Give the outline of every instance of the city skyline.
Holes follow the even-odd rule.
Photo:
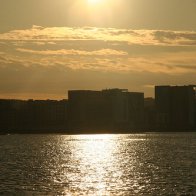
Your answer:
[[[2,120],[0,125],[1,131],[0,133],[22,133],[55,133],[59,132],[72,134],[97,133],[128,133],[136,131],[139,132],[148,130],[153,131],[193,131],[196,127],[196,85],[192,85],[188,86],[155,86],[155,98],[144,98],[144,92],[130,92],[126,89],[106,89],[97,91],[89,90],[68,90],[68,99],[60,100],[26,100],[0,99],[0,119]]]
[[[196,64],[196,25],[194,19],[196,16],[195,10],[196,6],[196,1],[184,0],[180,2],[176,0],[171,1],[151,0],[147,1],[143,0],[95,0],[59,0],[55,2],[51,0],[29,0],[28,2],[24,0],[18,0],[15,2],[8,0],[1,0],[0,6],[0,98],[39,99],[61,99],[66,98],[67,89],[89,89],[93,90],[111,88],[125,88],[131,91],[144,92],[147,97],[154,97],[154,85],[182,85],[195,84]]]

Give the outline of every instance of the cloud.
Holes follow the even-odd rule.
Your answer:
[[[125,42],[129,44],[148,45],[156,45],[169,46],[167,45],[176,46],[189,46],[193,45],[196,46],[196,31],[183,31],[161,30],[137,30],[127,29],[107,28],[85,27],[72,28],[70,27],[43,27],[34,25],[31,29],[15,30],[0,34],[0,41],[6,41],[4,40],[15,41],[34,41],[38,43],[43,43],[43,41],[54,43],[55,41],[80,40],[97,40],[108,41],[121,42]]]
[[[1,80],[0,87],[1,97],[44,97],[55,97],[56,94],[61,98],[68,89],[97,89],[109,87],[129,88],[131,85],[131,91],[147,89],[148,92],[152,92],[152,85],[165,84],[183,84],[194,83],[196,71],[196,32],[192,31],[151,30],[141,30],[108,28],[82,27],[75,28],[65,27],[49,27],[33,26],[32,28],[20,30],[14,30],[0,34],[0,76]]]
[[[21,30],[14,30],[6,33],[0,34],[0,42],[6,43],[0,48],[0,66],[10,66],[17,64],[27,67],[39,66],[46,67],[55,67],[60,66],[72,70],[85,70],[109,73],[121,73],[134,72],[163,73],[173,75],[189,73],[196,73],[196,45],[194,45],[196,38],[196,32],[186,31],[138,30],[125,29],[105,28],[83,27],[79,28],[61,27],[49,27],[33,26],[33,28]]]
[[[163,53],[159,53],[155,55],[136,55],[132,56],[122,51],[118,51],[109,49],[105,49],[96,51],[71,50],[37,50],[18,48],[16,54],[9,53],[5,53],[0,56],[0,65],[5,67],[5,64],[12,66],[14,64],[20,64],[26,67],[30,67],[36,65],[44,67],[55,67],[59,66],[73,70],[89,70],[102,72],[106,72],[125,73],[134,71],[135,72],[165,73],[171,75],[183,74],[188,73],[196,73],[196,56],[194,51],[190,52]]]
[[[72,55],[89,56],[123,56],[128,55],[128,53],[124,51],[120,51],[111,49],[104,49],[92,51],[76,50],[72,49],[68,50],[63,49],[59,50],[35,50],[20,48],[15,49],[20,52],[35,54],[42,55]]]
[[[173,42],[174,45],[196,45],[196,32],[188,31],[155,31],[154,34],[155,39],[159,41],[160,43],[164,43],[169,44]]]

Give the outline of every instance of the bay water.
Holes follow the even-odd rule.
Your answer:
[[[196,133],[144,133],[142,134],[116,134],[84,135],[60,135],[56,134],[34,135],[0,135],[0,195],[146,195],[196,195]]]

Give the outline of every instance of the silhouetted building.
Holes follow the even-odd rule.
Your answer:
[[[144,101],[144,126],[146,130],[152,130],[153,128],[153,131],[156,127],[156,118],[157,114],[155,104],[155,99],[151,97],[147,97],[149,98],[145,98]]]
[[[122,129],[137,128],[141,127],[143,121],[144,97],[144,93],[133,93],[126,90],[120,89],[107,89],[100,91],[78,90],[72,91],[68,91],[69,109],[69,117],[70,129],[98,130],[109,130]]]
[[[196,86],[192,85],[187,86],[155,86],[155,99],[151,98],[144,98],[144,93],[134,92],[130,92],[126,89],[106,89],[101,91],[79,90],[74,90],[68,91],[68,100],[63,100],[59,101],[55,100],[30,100],[26,101],[22,100],[6,100],[0,99],[0,133],[46,133],[50,132],[79,133],[94,133],[117,132],[121,132],[128,133],[134,131],[183,131],[196,130]]]
[[[181,130],[192,129],[195,127],[195,93],[196,95],[195,90],[193,85],[188,85],[190,86],[156,86],[155,89],[155,96],[156,108],[158,113],[157,117],[158,127],[172,129],[177,129]]]
[[[42,132],[46,131],[66,129],[67,127],[67,100],[56,101],[54,100],[30,100],[26,101],[22,100],[0,100],[0,127],[1,131],[7,131],[12,132],[16,131],[25,132],[42,131]]]
[[[14,129],[19,126],[20,120],[19,121],[21,114],[21,108],[24,108],[25,106],[25,101],[19,100],[5,100],[1,99],[0,102],[0,127],[1,131],[13,130]]]
[[[58,130],[65,129],[67,125],[67,100],[55,101],[57,100],[30,100],[27,102],[27,106],[26,111],[23,112],[29,115],[27,119],[26,126],[29,127],[29,124],[34,124],[31,126],[34,131],[34,129],[45,130],[51,130],[49,129]]]
[[[194,126],[195,124],[195,131],[196,129],[196,96],[195,98],[195,115],[194,113],[195,117],[195,121]]]

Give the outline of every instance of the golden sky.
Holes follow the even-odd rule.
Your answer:
[[[145,96],[153,96],[154,92],[153,86],[166,84],[179,85],[196,83],[196,1],[192,0],[92,0],[19,0],[15,1],[11,0],[0,0],[0,98],[15,98],[26,99],[30,98],[41,99],[59,99],[66,98],[67,90],[72,89],[94,89],[98,90],[108,88],[126,88],[132,91],[140,91],[145,92]]]

